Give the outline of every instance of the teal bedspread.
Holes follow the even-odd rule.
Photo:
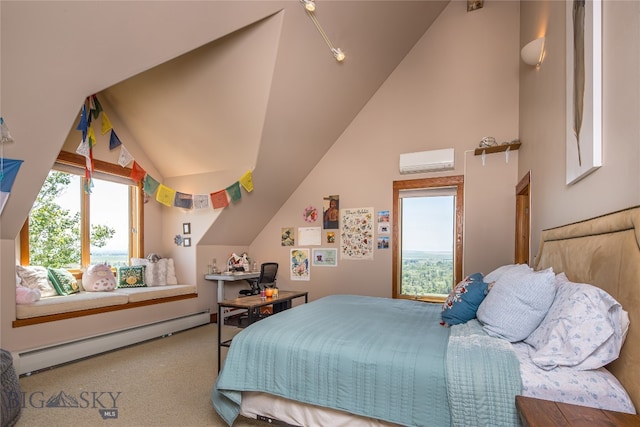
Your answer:
[[[466,420],[467,392],[459,396],[451,388],[467,382],[469,377],[477,377],[481,365],[462,363],[469,372],[461,374],[448,375],[449,354],[457,358],[468,352],[477,360],[478,348],[468,346],[470,336],[485,332],[467,328],[459,334],[454,329],[440,326],[440,306],[413,301],[348,295],[335,295],[293,308],[253,324],[235,336],[212,393],[212,400],[216,410],[230,426],[239,413],[242,391],[260,391],[306,403],[332,408],[408,426],[441,426],[460,425],[455,420]],[[501,406],[510,406],[515,415],[514,395],[520,392],[518,364],[515,355],[503,352],[504,346],[499,345],[500,361],[489,353],[486,358],[499,375],[488,375],[491,389],[496,388],[494,381],[505,382],[505,378],[518,377],[516,382],[509,380],[510,386],[500,385],[496,387],[510,394],[500,402],[492,396],[491,402]],[[452,349],[449,342],[463,344]],[[507,409],[498,409],[498,413],[508,413]],[[473,394],[479,390],[466,390]],[[503,366],[501,360],[509,360]],[[455,339],[449,340],[450,332]]]

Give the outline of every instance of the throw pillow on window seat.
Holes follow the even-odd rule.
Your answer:
[[[111,291],[115,289],[117,285],[115,276],[112,271],[110,266],[105,264],[98,264],[89,266],[84,274],[83,273],[82,283],[84,290],[90,292],[96,292]]]
[[[16,272],[21,281],[20,285],[35,289],[39,289],[42,298],[59,295],[49,280],[47,268],[42,266],[26,266],[16,265]]]
[[[147,286],[155,286],[176,285],[178,282],[175,273],[174,260],[171,258],[162,258],[152,261],[146,258],[131,258],[131,264],[134,266],[145,266],[145,279]]]
[[[48,268],[48,275],[49,279],[53,285],[57,292],[61,296],[74,294],[80,291],[76,278],[67,270],[63,268]]]
[[[147,287],[145,280],[145,266],[123,266],[118,268],[118,281],[117,288]]]

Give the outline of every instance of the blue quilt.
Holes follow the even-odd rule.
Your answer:
[[[238,415],[242,391],[260,391],[306,403],[332,408],[408,426],[451,426],[454,419],[461,419],[458,412],[469,404],[464,398],[456,400],[455,393],[448,393],[447,367],[447,353],[450,333],[453,329],[440,326],[440,305],[405,300],[347,295],[335,295],[293,308],[253,324],[235,336],[212,393],[212,401],[218,413],[230,426]],[[516,365],[497,366],[501,381],[508,377],[519,377],[517,360],[512,353]],[[515,414],[514,395],[520,392],[519,382],[512,387],[515,391],[504,399],[503,406],[510,406]],[[467,366],[470,372],[462,375],[454,382],[464,382],[464,376],[477,375],[478,365]],[[474,360],[478,349],[463,345],[462,350],[455,350],[456,356],[470,350]],[[490,363],[501,363],[488,354]]]

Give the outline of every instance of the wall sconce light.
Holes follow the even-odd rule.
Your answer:
[[[346,57],[343,51],[339,48],[335,48],[324,31],[320,24],[315,16],[315,12],[316,6],[314,0],[299,0],[304,7],[307,14],[312,21],[333,55],[338,62],[342,62]]]
[[[544,48],[545,36],[537,39],[530,42],[521,49],[521,54],[522,61],[531,66],[539,67],[543,59],[544,55]]]

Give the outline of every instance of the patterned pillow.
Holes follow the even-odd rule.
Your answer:
[[[447,326],[464,323],[476,317],[476,313],[479,305],[484,299],[488,291],[488,284],[483,281],[483,275],[479,272],[466,277],[466,278],[456,285],[443,304],[441,316],[443,324]]]
[[[48,277],[50,281],[55,289],[58,295],[69,295],[80,291],[76,278],[67,270],[62,268],[48,268]]]
[[[144,265],[140,266],[128,266],[118,267],[118,288],[145,287],[147,286],[145,280],[145,266]]]
[[[503,338],[511,342],[521,341],[528,337],[538,326],[543,320],[553,301],[556,291],[555,276],[551,268],[540,271],[531,271],[527,268],[512,268],[502,274],[496,281],[488,294],[478,308],[477,315],[478,320],[483,324],[483,328],[490,336]]]
[[[39,289],[42,298],[54,296],[57,296],[58,294],[48,278],[48,272],[46,267],[40,266],[26,266],[16,265],[16,271],[18,276],[21,280],[21,285],[34,289]]]
[[[117,284],[116,279],[109,265],[103,264],[96,264],[88,267],[82,278],[82,285],[86,292],[90,292],[111,291],[115,289]]]
[[[524,341],[533,347],[530,352],[532,361],[541,368],[549,370],[561,366],[569,366],[579,370],[597,369],[617,359],[625,339],[629,324],[628,314],[615,299],[603,290],[591,285],[570,282],[564,273],[556,275],[558,286],[556,297],[540,326]]]

